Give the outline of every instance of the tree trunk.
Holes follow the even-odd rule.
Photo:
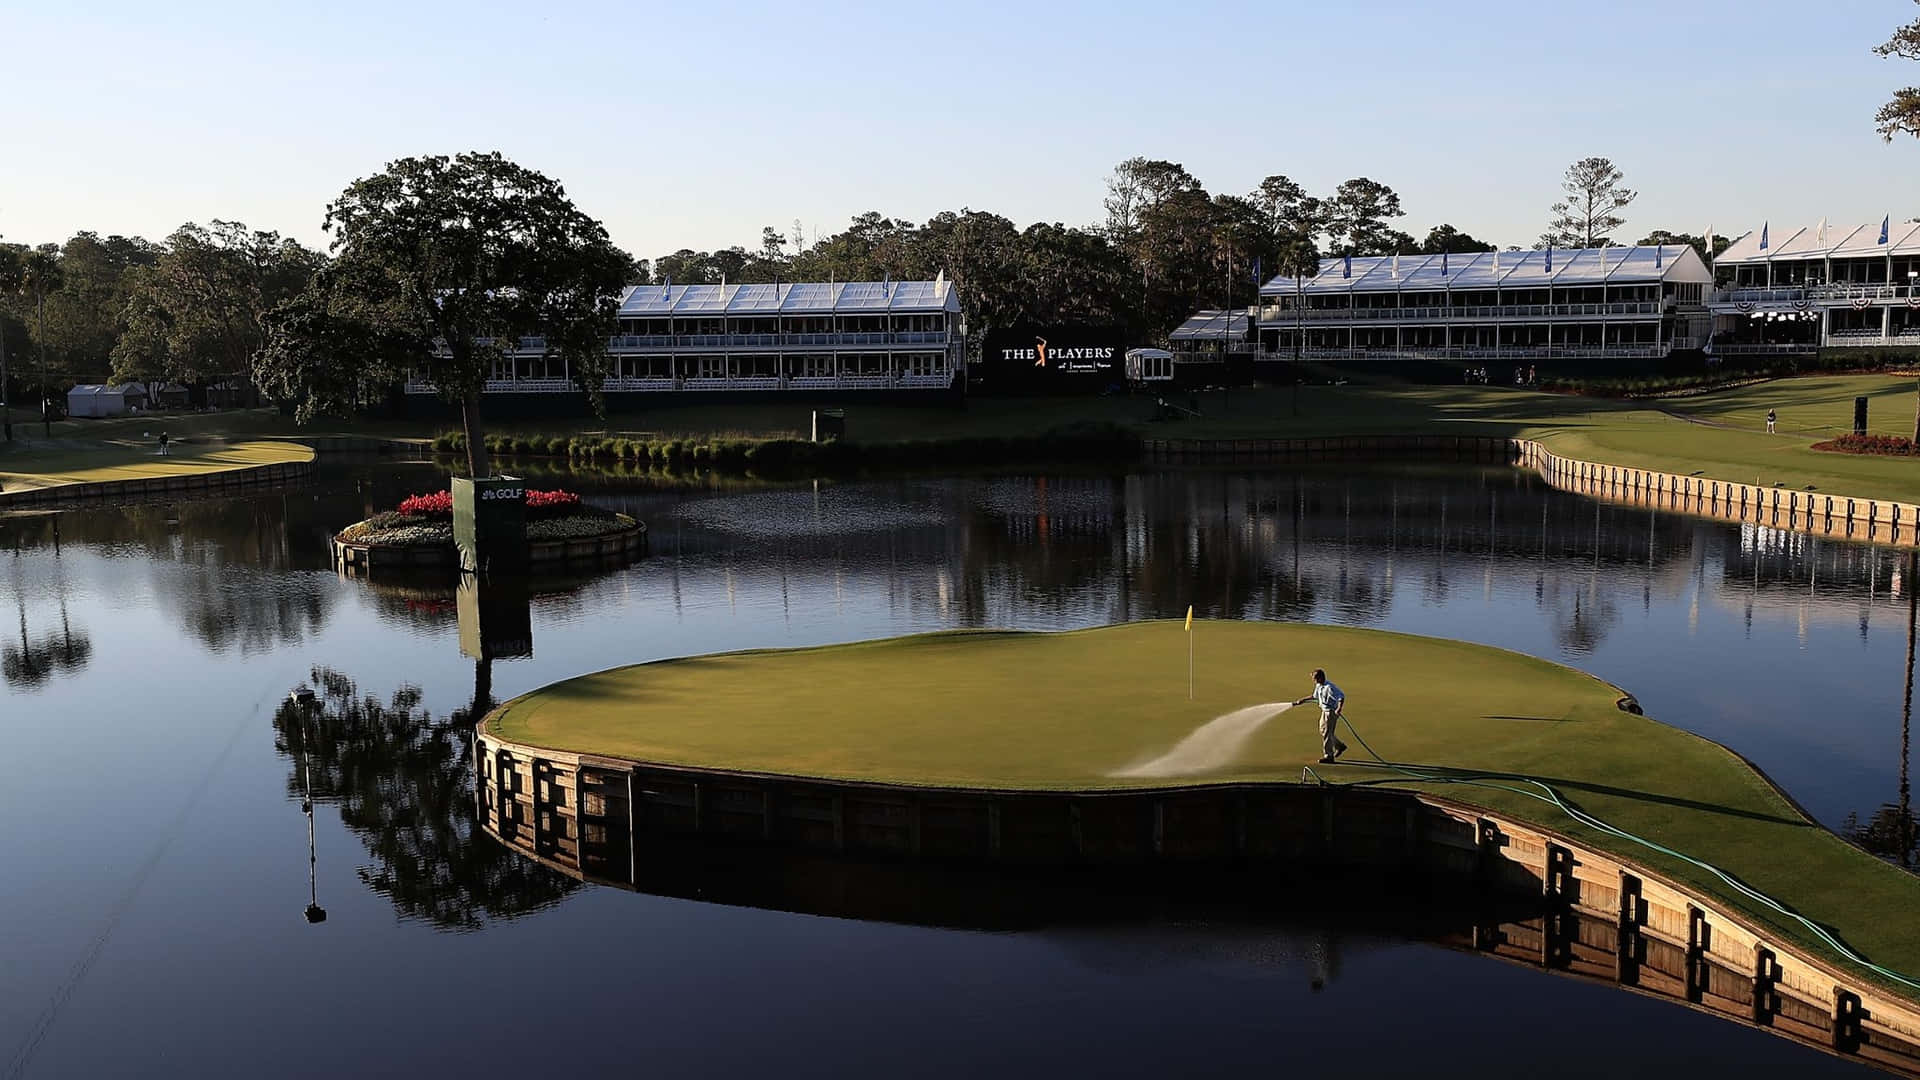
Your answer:
[[[466,453],[470,477],[477,479],[490,476],[480,413],[480,394],[476,391],[468,393],[461,403],[461,416],[466,448]]]

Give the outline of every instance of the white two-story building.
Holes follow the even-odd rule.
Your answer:
[[[818,282],[630,286],[622,294],[616,331],[607,342],[611,359],[602,391],[616,403],[624,395],[705,392],[861,391],[944,391],[964,383],[964,328],[957,289],[943,276],[932,281]],[[488,395],[554,395],[580,392],[563,357],[548,354],[543,338],[524,338],[499,360],[484,389]],[[408,394],[432,395],[433,386],[415,379],[406,386]]]
[[[1715,322],[1713,353],[1726,357],[1774,354],[1810,354],[1823,347],[1887,346],[1920,348],[1920,223],[1895,223],[1890,220],[1863,225],[1820,225],[1773,230],[1769,224],[1736,240],[1714,262],[1720,285],[1709,301]]]

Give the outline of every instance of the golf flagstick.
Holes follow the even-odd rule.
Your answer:
[[[1192,700],[1194,696],[1194,657],[1193,630],[1193,608],[1190,604],[1186,617],[1185,628],[1189,643],[1189,699]]]

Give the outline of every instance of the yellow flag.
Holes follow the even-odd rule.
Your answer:
[[[1186,631],[1190,632],[1193,624],[1193,608],[1190,604],[1186,617],[1185,624]]]

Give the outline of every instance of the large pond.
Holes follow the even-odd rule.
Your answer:
[[[1859,1067],[1684,1009],[1444,947],[1448,920],[1419,903],[1334,881],[1119,887],[825,865],[691,866],[638,893],[579,884],[475,834],[467,743],[472,705],[609,665],[715,650],[822,643],[950,627],[1060,628],[1182,615],[1333,622],[1457,637],[1569,662],[1630,689],[1653,716],[1725,743],[1753,760],[1823,822],[1899,857],[1912,575],[1898,552],[1593,503],[1506,468],[1226,469],[909,477],[794,485],[661,485],[578,476],[570,485],[652,524],[652,554],[627,569],[544,582],[509,600],[505,652],[532,654],[479,662],[462,653],[459,605],[450,586],[342,580],[326,566],[324,537],[342,524],[444,480],[431,464],[326,464],[313,487],[250,498],[0,519],[0,1075],[382,1075],[615,1068],[659,1075],[1038,1072],[1170,1076],[1280,1069],[1374,1074],[1430,1070],[1443,1050],[1485,1076],[1617,1075],[1621,1054],[1679,1069],[1859,1073]],[[291,686],[318,679],[328,701],[313,720],[279,706]],[[1298,696],[1301,672],[1275,670],[1276,696]],[[314,793],[312,860],[302,798]]]

